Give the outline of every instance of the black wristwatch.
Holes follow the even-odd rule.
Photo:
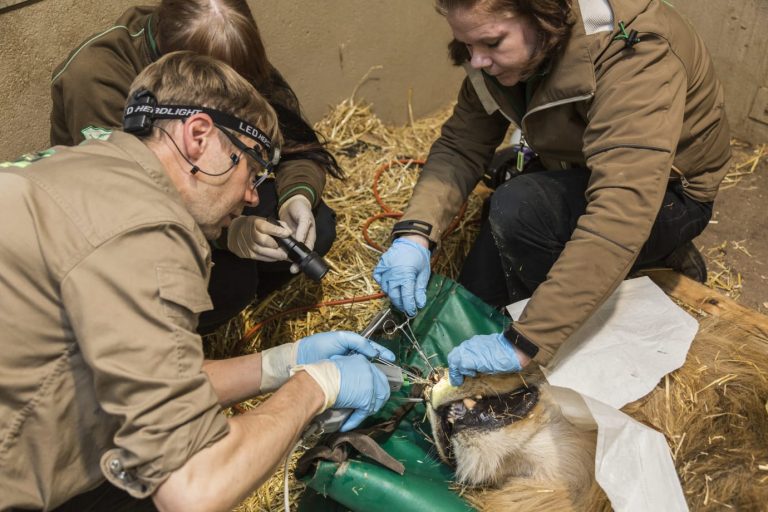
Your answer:
[[[514,322],[512,322],[503,333],[504,336],[512,345],[532,359],[535,357],[539,350],[539,347],[527,338],[518,332],[514,327]]]

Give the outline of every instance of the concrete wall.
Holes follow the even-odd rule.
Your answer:
[[[430,113],[454,99],[462,73],[448,64],[445,47],[450,35],[445,21],[432,10],[432,0],[338,0],[319,2],[304,0],[249,0],[264,37],[270,57],[295,89],[311,121],[317,120],[332,106],[348,96],[371,66],[382,66],[359,90],[358,96],[373,103],[376,111],[386,122],[401,123],[407,119],[408,89],[413,91],[412,107],[416,118]],[[79,42],[103,27],[109,26],[128,5],[147,2],[116,0],[34,0],[0,11],[0,161],[48,145],[49,81],[53,67]],[[768,0],[672,0],[693,22],[706,41],[726,89],[727,107],[734,135],[756,143],[768,141],[768,41],[763,28],[768,25]]]
[[[333,105],[348,97],[372,66],[381,66],[359,90],[358,97],[373,103],[376,113],[387,122],[403,123],[407,118],[409,88],[413,90],[412,105],[415,117],[428,115],[454,99],[463,73],[449,64],[445,47],[451,36],[447,24],[434,10],[432,0],[389,0],[385,1],[337,0],[330,1],[248,0],[259,24],[270,58],[294,88],[310,120],[317,121]],[[0,11],[0,162],[48,145],[51,70],[78,44],[90,35],[111,24],[130,5],[146,4],[152,1],[99,0],[38,0]]]
[[[726,96],[726,107],[733,135],[754,143],[768,143],[768,37],[765,30],[768,25],[768,0],[670,0],[678,9],[687,15],[703,38],[713,58],[718,74],[724,85]]]

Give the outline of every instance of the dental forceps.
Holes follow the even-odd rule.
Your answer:
[[[359,333],[364,337],[369,338],[380,329],[387,334],[392,334],[396,331],[387,332],[386,323],[391,323],[396,325],[392,317],[392,311],[389,307],[376,314],[366,327]],[[372,359],[380,364],[397,368],[401,371],[404,376],[408,378],[414,383],[426,384],[430,382],[427,379],[396,364],[377,356]]]
[[[411,344],[430,369],[432,374],[435,374],[436,370],[432,365],[422,348],[412,330],[410,324],[410,317],[406,317],[405,321],[399,325],[391,318],[387,318],[382,324],[382,328],[386,334],[391,335],[400,330],[404,336]]]

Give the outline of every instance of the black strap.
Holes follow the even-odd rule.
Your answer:
[[[504,332],[504,337],[514,346],[531,358],[535,357],[539,350],[539,347],[534,343],[518,332],[514,327],[514,323],[511,323],[508,328]]]

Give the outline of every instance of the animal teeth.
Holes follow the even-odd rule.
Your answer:
[[[473,409],[476,405],[476,401],[469,398],[463,398],[463,403],[467,409]]]
[[[483,398],[483,396],[479,394],[477,394],[476,396],[475,394],[475,399],[478,400],[482,400]]]

